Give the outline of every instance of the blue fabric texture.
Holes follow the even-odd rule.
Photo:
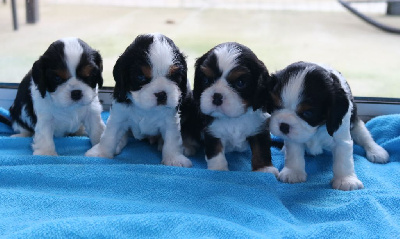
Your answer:
[[[332,176],[332,154],[328,152],[315,157],[306,156],[307,182],[296,184],[281,183],[271,174],[251,172],[250,150],[243,153],[228,153],[227,157],[231,171],[227,172],[207,171],[202,151],[192,158],[193,168],[179,168],[160,165],[161,155],[154,145],[132,139],[122,153],[113,159],[91,158],[82,156],[91,146],[88,137],[76,137],[54,138],[58,157],[32,156],[32,138],[11,138],[12,129],[0,122],[0,237],[11,238],[53,238],[66,237],[70,238],[91,237],[122,238],[329,238],[399,238],[400,232],[400,115],[387,115],[372,119],[367,125],[376,141],[390,153],[390,162],[384,165],[371,163],[366,159],[364,149],[354,145],[355,170],[366,189],[347,192],[332,189],[330,183]],[[279,149],[272,148],[273,163],[280,170],[283,166],[283,156]],[[0,109],[0,114],[9,115],[6,110]],[[103,119],[108,118],[108,112],[103,112]]]

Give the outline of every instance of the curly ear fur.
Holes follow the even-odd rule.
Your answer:
[[[43,61],[41,57],[40,59],[35,62],[32,67],[32,77],[34,82],[42,97],[43,98],[45,97],[46,93],[46,88],[45,79]]]
[[[333,86],[331,104],[330,109],[328,112],[326,125],[329,135],[333,136],[334,132],[336,132],[341,125],[342,123],[343,118],[348,111],[349,107],[349,101],[348,96],[340,84],[340,80],[335,75],[331,73],[330,76],[332,79],[332,88]]]
[[[99,69],[100,73],[97,77],[97,83],[100,89],[103,85],[103,80],[101,72],[103,72],[103,63],[102,58],[99,52],[98,51],[94,51],[94,63],[96,64]]]
[[[268,71],[266,71],[259,75],[258,83],[254,98],[254,104],[253,109],[256,110],[261,108],[264,112],[266,112],[271,113],[273,106],[272,99],[270,94],[276,82],[276,78],[275,75],[269,75]]]
[[[203,76],[204,76],[200,68],[209,54],[210,54],[211,50],[196,60],[195,65],[194,85],[193,90],[193,95],[195,102],[200,102],[201,93],[204,91],[202,81]]]
[[[188,83],[187,74],[187,68],[186,57],[180,52],[179,52],[175,55],[180,59],[177,61],[183,64],[180,67],[180,76],[182,77],[178,87],[181,89],[182,89],[182,93],[181,98],[187,97],[185,96],[187,95],[190,88],[190,83]]]
[[[125,72],[127,71],[123,68],[125,68],[123,64],[124,59],[122,59],[122,55],[117,61],[113,69],[113,76],[116,83],[114,89],[113,96],[116,101],[120,103],[128,103],[130,102],[127,96],[129,89],[129,85],[127,84],[127,80],[128,80]]]
[[[271,90],[269,85],[271,80],[271,76],[267,73],[269,72],[265,72],[261,74],[260,75],[258,79],[256,91],[254,96],[254,100],[253,109],[256,110],[260,109],[264,110],[270,107],[268,107],[271,101],[270,98],[269,94],[270,90]]]

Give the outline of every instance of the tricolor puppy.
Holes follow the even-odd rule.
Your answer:
[[[43,55],[33,65],[32,69],[24,78],[19,86],[16,98],[10,109],[13,130],[20,133],[13,136],[27,137],[34,135],[33,146],[33,155],[57,155],[53,138],[72,134],[81,135],[87,133],[93,145],[97,144],[105,127],[100,115],[102,108],[98,98],[98,87],[102,87],[102,59],[98,51],[91,48],[88,44],[77,38],[65,38],[52,43]]]
[[[270,147],[270,135],[267,129],[267,119],[269,115],[253,108],[255,95],[258,85],[258,81],[264,77],[269,77],[269,73],[264,65],[248,47],[237,43],[232,42],[218,45],[206,53],[197,60],[195,64],[195,71],[194,88],[193,92],[194,100],[200,111],[204,122],[201,127],[204,135],[204,141],[207,165],[210,170],[228,170],[228,163],[225,157],[225,152],[236,151],[243,151],[247,149],[249,144],[252,151],[252,170],[272,173],[277,176],[278,170],[272,165]]]
[[[127,142],[127,134],[129,130],[137,140],[161,135],[164,142],[162,149],[162,164],[174,166],[191,167],[191,161],[183,155],[182,140],[180,129],[180,121],[179,106],[190,90],[187,79],[187,67],[185,58],[172,40],[161,34],[139,35],[119,58],[114,66],[113,75],[116,83],[113,95],[113,103],[104,133],[101,138],[100,143],[96,145],[85,154],[88,156],[113,158],[115,154],[119,154]]]
[[[353,141],[363,147],[366,151],[368,161],[379,163],[387,163],[389,155],[385,150],[375,143],[362,121],[358,118],[356,106],[353,101],[351,91],[345,79],[339,72],[327,67],[305,62],[299,62],[290,65],[284,69],[272,75],[263,85],[270,91],[264,93],[265,107],[272,103],[270,109],[271,113],[270,129],[273,134],[284,139],[285,149],[285,165],[279,174],[279,180],[283,182],[294,183],[306,181],[305,163],[304,156],[305,150],[312,155],[316,155],[322,153],[324,149],[332,151],[333,157],[333,171],[332,188],[343,190],[354,190],[363,188],[363,184],[357,177],[354,170],[353,153]]]

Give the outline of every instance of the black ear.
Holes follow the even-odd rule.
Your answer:
[[[275,75],[270,76],[268,72],[267,71],[262,74],[261,74],[258,80],[258,84],[255,95],[254,100],[254,104],[253,109],[256,110],[261,108],[262,110],[266,112],[271,113],[273,109],[273,102],[271,97],[271,93],[277,81]]]
[[[94,61],[97,66],[98,66],[100,73],[97,77],[97,83],[100,89],[103,85],[103,81],[102,74],[101,74],[103,70],[103,63],[102,58],[99,52],[98,51],[94,51]]]
[[[181,82],[179,84],[179,88],[181,89],[182,93],[182,98],[184,98],[187,94],[190,89],[190,83],[188,83],[187,74],[187,68],[186,57],[182,54],[184,53],[179,52],[179,54],[177,54],[178,59],[179,57],[179,61],[182,65],[181,66],[180,74],[181,78]],[[189,85],[189,89],[188,87]]]
[[[200,68],[206,57],[206,55],[201,56],[203,57],[197,59],[195,65],[195,72],[194,79],[193,94],[194,100],[197,102],[201,101],[200,100],[201,95],[204,89],[202,82],[202,79],[204,75],[201,71]]]
[[[115,85],[113,95],[114,99],[121,103],[125,102],[129,102],[127,98],[128,90],[127,77],[126,70],[123,64],[124,59],[120,57],[117,61],[113,69],[113,76],[115,81]]]
[[[45,97],[46,93],[46,88],[44,70],[43,61],[40,57],[40,59],[36,61],[33,65],[32,70],[32,77],[34,82],[42,97],[43,98]]]
[[[341,126],[343,118],[348,111],[349,107],[349,99],[347,94],[344,90],[340,84],[340,80],[333,74],[331,72],[330,77],[333,79],[332,84],[333,90],[331,91],[332,93],[330,110],[328,112],[326,125],[329,135],[333,136],[333,133],[337,131],[340,126]]]

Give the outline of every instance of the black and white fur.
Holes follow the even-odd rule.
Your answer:
[[[264,77],[269,77],[269,73],[264,65],[248,47],[234,42],[229,42],[218,45],[210,50],[198,59],[195,64],[195,74],[193,96],[202,117],[203,122],[200,126],[204,135],[204,144],[208,169],[215,170],[228,170],[228,163],[225,157],[225,152],[236,151],[243,151],[248,149],[249,144],[252,151],[252,170],[272,173],[277,176],[278,170],[272,165],[270,147],[271,142],[269,132],[266,128],[269,115],[253,108],[254,98],[258,85],[258,81]]]
[[[91,48],[88,44],[77,38],[64,38],[51,44],[44,54],[34,63],[31,70],[24,78],[19,86],[16,98],[10,109],[10,113],[12,120],[12,128],[18,133],[12,136],[17,137],[28,137],[33,135],[33,155],[57,155],[53,137],[60,137],[72,134],[83,135],[86,131],[93,145],[97,144],[105,127],[100,115],[102,108],[98,98],[98,87],[102,87],[102,58],[98,51]]]
[[[190,93],[190,87],[187,80],[187,67],[185,58],[172,40],[161,34],[148,34],[138,36],[119,58],[114,67],[113,73],[116,84],[113,95],[114,99],[105,131],[101,138],[100,142],[87,152],[85,156],[113,158],[115,154],[119,154],[127,142],[127,131],[131,131],[136,139],[142,139],[161,135],[164,142],[162,146],[162,164],[171,166],[192,167],[191,161],[183,155],[179,108],[181,101]]]
[[[312,155],[321,154],[324,149],[332,151],[333,157],[333,171],[332,188],[342,190],[354,190],[363,188],[363,184],[357,177],[354,170],[353,149],[353,141],[363,147],[366,151],[368,161],[379,163],[386,163],[389,157],[388,153],[380,146],[375,143],[363,122],[358,118],[356,106],[348,84],[343,76],[335,70],[328,67],[306,62],[297,62],[274,74],[264,84],[266,91],[259,96],[264,95],[264,105],[272,111],[270,123],[271,133],[284,139],[285,167],[280,171],[278,179],[283,182],[292,183],[305,182],[306,178],[304,154],[305,150]]]

